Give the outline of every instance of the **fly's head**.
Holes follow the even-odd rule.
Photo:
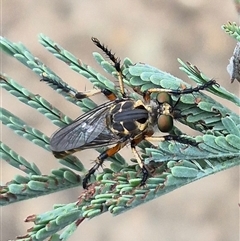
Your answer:
[[[173,126],[173,120],[181,117],[181,113],[180,110],[176,109],[176,104],[177,106],[178,100],[175,105],[173,105],[173,101],[170,94],[166,92],[161,92],[159,93],[158,93],[156,98],[157,108],[158,115],[157,122],[158,129],[162,132],[169,132],[172,130]]]

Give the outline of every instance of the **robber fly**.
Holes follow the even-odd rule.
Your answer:
[[[169,135],[157,137],[153,136],[154,133],[153,128],[156,124],[161,132],[170,132],[173,127],[173,119],[177,119],[181,117],[180,111],[175,108],[177,103],[173,106],[171,94],[176,95],[187,94],[200,91],[216,84],[215,80],[211,80],[204,84],[193,88],[188,88],[180,90],[174,90],[159,88],[152,88],[142,93],[143,100],[136,100],[126,95],[123,82],[123,75],[121,70],[120,61],[106,46],[102,45],[98,39],[92,38],[93,43],[102,50],[109,58],[113,63],[118,75],[121,97],[120,99],[113,93],[106,89],[89,92],[80,92],[76,94],[76,98],[79,99],[92,96],[94,94],[102,92],[110,101],[100,105],[88,112],[82,115],[68,125],[62,128],[53,134],[50,140],[50,147],[53,153],[56,158],[62,158],[74,152],[81,150],[106,146],[110,146],[96,158],[94,166],[88,172],[83,179],[83,188],[87,188],[91,176],[103,163],[107,158],[113,156],[129,142],[133,153],[142,171],[142,179],[140,185],[145,185],[150,174],[136,148],[137,145],[143,140],[157,141],[174,140],[184,142],[184,139],[174,135]],[[152,101],[150,97],[152,93],[157,93],[156,99]]]

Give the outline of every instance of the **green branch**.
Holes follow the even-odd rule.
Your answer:
[[[27,217],[26,222],[34,222],[34,227],[28,231],[27,236],[19,237],[18,240],[43,240],[47,238],[66,240],[85,218],[92,218],[106,212],[117,215],[196,180],[227,169],[240,164],[240,119],[238,115],[208,95],[201,93],[181,95],[178,106],[184,116],[179,121],[200,133],[197,137],[190,137],[176,128],[172,131],[176,134],[180,134],[198,142],[198,147],[170,141],[161,142],[156,146],[149,142],[143,140],[139,145],[144,160],[154,171],[144,187],[140,187],[141,177],[141,172],[135,160],[126,160],[118,153],[107,160],[111,161],[110,168],[105,168],[91,180],[91,184],[88,190],[83,191],[75,202],[65,205],[57,205],[49,212]],[[19,201],[47,194],[76,186],[81,186],[82,178],[86,170],[83,163],[74,156],[70,156],[59,160],[61,164],[67,166],[54,171],[49,175],[43,175],[35,163],[30,163],[3,143],[0,143],[1,156],[4,161],[24,172],[24,176],[18,175],[0,188],[0,205],[6,205]],[[13,43],[5,38],[1,37],[0,42],[1,49],[19,61],[39,75],[42,80],[72,103],[80,107],[85,111],[93,109],[96,105],[91,99],[76,100],[74,96],[78,92],[66,83],[32,54],[20,43]],[[132,88],[144,91],[150,88],[182,89],[191,87],[182,80],[170,74],[148,65],[139,63],[133,64],[128,58],[122,62],[122,70],[124,77],[124,83],[129,86],[128,94],[135,99],[140,98],[135,92],[129,90]],[[58,126],[61,127],[73,121],[39,95],[34,95],[4,73],[0,75],[0,85],[19,100],[42,114]],[[119,88],[111,81],[64,49],[49,38],[41,34],[38,39],[42,45],[59,59],[64,62],[73,70],[87,78],[97,88],[107,88],[120,97]],[[49,151],[49,138],[43,133],[27,124],[12,113],[1,107],[1,122],[22,137]],[[180,69],[186,73],[190,79],[199,84],[203,84],[211,79],[194,66],[179,60],[181,65]],[[213,94],[233,102],[236,106],[240,105],[239,98],[221,87],[213,86],[206,90]],[[117,78],[116,69],[100,53],[94,53],[93,55],[98,64],[108,73]],[[238,39],[240,34],[239,27],[229,23],[223,27],[226,32]],[[57,161],[53,156],[51,160],[46,161]],[[173,96],[173,100],[178,101],[177,97]],[[102,148],[97,150],[102,153]]]

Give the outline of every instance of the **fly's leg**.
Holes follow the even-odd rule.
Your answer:
[[[49,78],[45,75],[43,73],[43,76],[41,80],[39,81],[44,81],[49,83],[55,85],[63,91],[72,95],[73,97],[74,95],[76,99],[80,100],[86,98],[91,97],[100,93],[102,93],[111,101],[116,99],[117,98],[115,94],[109,90],[107,89],[93,89],[88,91],[82,92],[77,92],[77,93],[72,90],[70,86],[67,85],[63,82],[58,82]]]
[[[150,175],[148,170],[145,165],[142,159],[136,149],[136,147],[140,142],[148,137],[151,137],[154,133],[152,129],[150,128],[143,133],[139,136],[138,136],[131,141],[131,148],[134,155],[137,161],[139,166],[140,166],[142,173],[142,179],[140,185],[140,186],[144,186],[145,185],[147,180]]]
[[[115,57],[115,56],[106,46],[102,45],[98,39],[93,37],[92,36],[92,40],[96,46],[100,48],[109,58],[114,64],[114,66],[118,74],[118,77],[120,89],[122,96],[125,97],[126,95],[124,91],[123,76],[120,65],[121,60],[120,59]],[[116,99],[117,97],[113,92],[107,89],[95,89],[88,91],[84,92],[80,92],[76,93],[75,97],[78,99],[82,99],[88,97],[90,97],[97,94],[102,93],[111,101]]]
[[[70,86],[69,86],[63,82],[62,83],[58,81],[48,78],[48,76],[44,74],[43,75],[41,81],[44,81],[56,86],[61,89],[65,92],[75,95],[76,99],[81,99],[95,95],[102,92],[109,100],[114,100],[117,98],[116,95],[109,90],[105,89],[102,90],[98,89],[90,90],[90,91],[74,93]],[[96,38],[92,37],[91,40],[92,38],[93,43],[105,53],[113,63],[114,66],[118,74],[118,78],[119,82],[120,90],[123,97],[126,97],[126,94],[124,90],[123,76],[121,68],[121,62],[120,58],[116,57],[115,56],[107,47],[100,43],[100,41]]]
[[[124,90],[123,75],[121,69],[121,62],[120,58],[116,57],[115,56],[107,47],[100,43],[100,41],[96,38],[92,37],[92,39],[93,43],[105,53],[113,63],[114,66],[118,74],[118,77],[120,89],[122,96],[125,97],[126,95]],[[82,99],[88,97],[90,97],[97,94],[102,93],[111,101],[116,99],[117,98],[116,95],[109,90],[107,89],[94,89],[89,91],[83,92],[79,92],[74,96],[78,99]]]
[[[84,189],[87,189],[87,186],[90,179],[91,175],[93,175],[97,169],[101,166],[102,166],[103,162],[109,157],[113,156],[115,154],[126,145],[127,142],[125,141],[120,143],[119,143],[113,147],[106,150],[99,155],[95,161],[95,162],[94,166],[90,169],[83,179],[82,184]]]
[[[61,90],[63,92],[67,93],[72,96],[76,95],[75,94],[75,91],[67,84],[60,79],[61,78],[55,79],[56,78],[52,79],[51,79],[44,71],[42,74],[42,79],[41,77],[40,81],[43,81],[47,83],[52,86],[54,86]]]
[[[172,140],[185,144],[196,145],[197,143],[191,140],[184,137],[172,135],[160,136],[151,136],[154,134],[153,130],[149,129],[136,138],[134,138],[131,142],[131,148],[134,155],[141,169],[142,173],[142,179],[140,185],[140,186],[144,186],[145,185],[147,180],[150,175],[148,170],[145,165],[142,159],[136,149],[136,147],[142,140],[153,141],[162,141],[160,142],[167,141],[172,141]]]
[[[84,92],[80,92],[76,93],[75,98],[80,100],[86,98],[93,96],[100,93],[103,93],[106,97],[108,99],[111,101],[116,99],[117,98],[115,94],[109,90],[107,89],[92,89],[92,90]]]
[[[170,141],[175,141],[183,144],[187,144],[195,146],[197,146],[198,143],[193,140],[190,139],[185,137],[174,135],[167,135],[163,136],[153,136],[145,137],[145,140],[152,142],[157,141],[157,142]]]
[[[116,70],[118,74],[118,77],[120,89],[122,96],[125,97],[126,95],[125,91],[124,90],[123,75],[121,69],[121,62],[120,58],[116,57],[115,56],[107,47],[100,43],[100,41],[96,38],[92,37],[91,40],[92,38],[93,43],[105,53],[113,63]]]
[[[136,144],[133,140],[131,143],[131,148],[134,155],[141,169],[142,173],[142,177],[141,181],[140,186],[144,186],[145,185],[147,180],[149,176],[149,172],[146,167],[142,159],[136,149]]]
[[[151,101],[150,100],[150,95],[153,93],[157,93],[164,92],[175,95],[188,94],[190,94],[196,92],[200,92],[198,91],[206,89],[214,85],[218,87],[220,86],[214,79],[210,80],[204,84],[197,86],[193,88],[188,88],[180,90],[175,90],[160,88],[153,88],[149,89],[143,93],[144,100],[147,102]]]

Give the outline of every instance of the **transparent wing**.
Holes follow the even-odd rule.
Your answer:
[[[53,134],[50,140],[50,147],[53,152],[59,152],[70,151],[74,149],[80,150],[95,147],[104,146],[116,143],[120,140],[106,127],[106,116],[110,108],[116,102],[112,101],[101,105],[90,111],[84,114],[75,120],[70,124],[59,130]]]

